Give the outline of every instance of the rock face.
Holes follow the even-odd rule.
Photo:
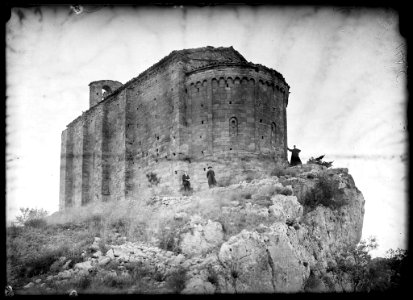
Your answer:
[[[155,272],[160,282],[154,283],[164,292],[174,292],[167,288],[165,282],[178,277],[176,271],[185,270],[183,289],[179,292],[186,294],[237,293],[290,293],[308,291],[314,292],[351,290],[351,286],[338,286],[334,281],[334,277],[329,271],[329,266],[335,265],[335,254],[350,246],[354,246],[360,241],[362,230],[364,211],[364,198],[346,169],[329,169],[316,165],[302,165],[304,166],[289,168],[286,176],[262,178],[225,187],[218,187],[210,191],[214,196],[221,199],[232,195],[227,201],[220,204],[220,216],[207,216],[201,212],[195,214],[184,210],[194,200],[190,197],[157,199],[151,204],[165,210],[176,209],[172,219],[180,221],[182,225],[174,238],[177,244],[175,252],[161,249],[155,245],[126,241],[119,245],[105,245],[109,250],[103,254],[99,249],[99,238],[88,248],[93,252],[89,259],[74,266],[73,270],[69,269],[59,273],[57,277],[61,280],[69,279],[74,276],[86,275],[95,270],[103,270],[114,262],[119,265],[113,276],[128,276],[124,266],[131,263],[139,263],[151,272]],[[306,286],[310,277],[322,278],[317,286]],[[323,188],[328,190],[328,200],[322,192]],[[315,200],[307,195],[316,195]]]
[[[304,207],[296,196],[288,196],[276,194],[270,198],[273,204],[268,207],[269,216],[274,216],[275,220],[270,226],[260,224],[255,230],[244,230],[232,237],[221,245],[216,262],[216,266],[220,272],[217,288],[220,292],[246,292],[250,293],[265,292],[298,292],[303,291],[311,272],[321,274],[328,275],[327,268],[330,263],[334,263],[333,254],[349,246],[354,246],[360,241],[364,214],[364,198],[355,186],[352,177],[348,174],[346,169],[335,169],[331,170],[322,170],[337,186],[331,201],[340,201],[343,205],[337,208],[320,205],[314,209],[304,214]],[[308,171],[299,174],[294,178],[287,178],[294,188],[294,181],[300,182],[300,188],[309,191],[315,186],[314,177],[307,178],[308,174],[317,174],[319,170],[318,165],[312,170],[311,165]],[[192,284],[194,293],[200,291],[199,284]],[[245,206],[245,210],[254,211],[254,204]],[[328,290],[325,286],[321,290]]]

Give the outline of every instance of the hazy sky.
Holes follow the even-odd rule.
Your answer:
[[[14,219],[20,207],[38,207],[53,212],[58,210],[60,157],[60,137],[67,124],[89,108],[89,82],[108,78],[125,83],[174,50],[208,46],[232,46],[249,61],[262,64],[281,72],[291,88],[287,113],[289,146],[296,145],[301,149],[302,162],[306,162],[309,157],[325,154],[325,161],[334,160],[333,167],[347,167],[366,200],[363,237],[377,236],[380,247],[376,254],[381,255],[389,248],[407,248],[407,162],[406,105],[405,42],[398,32],[398,15],[395,11],[376,9],[353,9],[261,6],[257,7],[157,8],[100,8],[86,6],[80,14],[72,14],[69,6],[14,9],[6,28],[7,122],[7,220]]]

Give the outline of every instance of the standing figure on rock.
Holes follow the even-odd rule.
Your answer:
[[[217,183],[215,179],[215,175],[214,171],[213,171],[211,166],[208,167],[209,170],[208,170],[206,175],[208,179],[208,183],[209,187],[210,188],[216,185]]]
[[[299,157],[299,152],[301,152],[301,150],[295,147],[297,146],[295,144],[293,149],[291,149],[287,147],[288,151],[291,151],[292,153],[291,155],[290,166],[301,165],[302,163]]]
[[[186,171],[184,171],[184,176],[183,174],[182,179],[184,191],[189,191],[190,189],[190,178]]]

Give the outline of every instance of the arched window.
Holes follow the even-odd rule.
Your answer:
[[[229,121],[229,133],[230,137],[236,137],[238,134],[238,122],[236,117],[231,117]]]

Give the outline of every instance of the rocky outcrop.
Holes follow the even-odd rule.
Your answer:
[[[177,276],[177,271],[184,270],[182,294],[241,293],[281,293],[333,291],[351,290],[351,286],[343,280],[338,285],[333,274],[329,272],[331,266],[336,265],[335,254],[348,247],[354,246],[360,241],[364,214],[364,198],[346,169],[330,169],[317,165],[304,165],[300,167],[289,168],[287,173],[283,176],[258,179],[229,186],[212,189],[209,194],[219,199],[228,198],[220,204],[219,218],[215,216],[206,217],[201,211],[195,214],[185,210],[195,198],[188,197],[158,197],[152,199],[150,205],[155,209],[174,209],[172,219],[181,222],[174,239],[177,244],[173,251],[167,251],[154,244],[127,241],[120,236],[117,240],[122,242],[116,245],[104,244],[99,238],[95,239],[84,262],[77,263],[71,270],[67,258],[63,258],[59,265],[67,265],[59,274],[47,277],[46,282],[53,280],[62,282],[97,272],[104,276],[117,276],[121,278],[129,278],[130,274],[126,266],[133,264],[144,267],[149,274],[156,274],[157,282],[149,276],[147,280],[152,282],[156,289],[165,293],[177,292],[165,283]],[[329,198],[315,204],[308,202],[306,195],[319,187],[322,180],[328,182],[330,190]],[[306,285],[310,278],[318,284]],[[32,282],[27,288],[40,283]],[[110,270],[112,264],[114,269]]]

